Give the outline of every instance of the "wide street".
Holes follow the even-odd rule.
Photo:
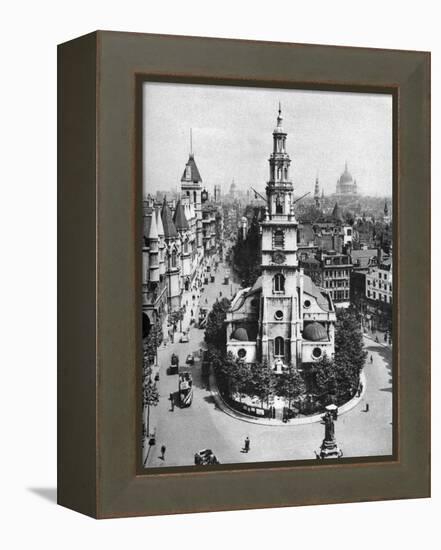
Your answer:
[[[188,354],[204,347],[204,331],[191,327],[189,343],[180,343],[177,335],[175,342],[159,349],[160,380],[158,385],[160,396],[159,405],[150,409],[150,431],[156,430],[156,445],[150,448],[145,463],[145,467],[163,467],[193,465],[195,452],[204,448],[211,448],[221,463],[256,462],[265,461],[315,459],[314,451],[319,448],[324,436],[324,426],[319,422],[300,425],[289,424],[274,426],[255,424],[227,414],[216,406],[213,396],[201,379],[200,361],[192,367],[194,392],[193,403],[189,408],[179,408],[176,393],[174,411],[171,410],[169,394],[178,391],[178,376],[166,374],[172,353],[176,353],[183,365]],[[366,385],[363,397],[354,408],[340,416],[335,425],[336,440],[346,457],[358,457],[380,455],[390,455],[392,451],[392,390],[391,349],[366,338],[365,343],[369,356],[365,367]],[[201,306],[210,308],[221,292],[223,296],[231,297],[231,289],[235,292],[238,287],[237,282],[227,286],[223,284],[225,268],[221,265],[216,274],[216,282],[206,285],[200,299]],[[242,451],[244,440],[248,436],[252,444],[249,454]],[[165,460],[160,459],[160,447],[166,445]],[[367,402],[370,410],[365,412]]]

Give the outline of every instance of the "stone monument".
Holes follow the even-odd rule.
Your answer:
[[[316,458],[321,459],[341,458],[343,455],[343,453],[336,443],[335,434],[335,429],[334,420],[331,413],[329,411],[324,415],[325,429],[325,437],[323,441],[319,450],[315,452]]]

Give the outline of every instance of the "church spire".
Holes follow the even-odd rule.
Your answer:
[[[282,114],[281,106],[281,102],[279,101],[278,115],[277,120],[277,127],[281,129],[283,120],[282,116],[281,112]]]
[[[318,173],[315,180],[314,194],[314,198],[316,207],[319,208],[320,206],[320,191]]]

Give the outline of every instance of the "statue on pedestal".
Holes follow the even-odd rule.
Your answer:
[[[316,458],[319,459],[342,458],[343,454],[342,450],[338,446],[335,439],[335,429],[334,420],[332,415],[329,411],[324,415],[325,431],[325,436],[319,450],[315,452]]]

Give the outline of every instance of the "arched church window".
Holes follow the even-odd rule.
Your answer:
[[[282,197],[278,194],[276,198],[276,214],[283,214],[283,202]]]
[[[274,355],[278,357],[283,357],[285,354],[285,343],[283,338],[279,336],[275,338],[275,350]]]
[[[193,193],[194,204],[196,204],[197,200],[197,194],[195,190]]]
[[[173,251],[171,257],[171,265],[174,269],[176,267],[177,263],[177,256],[175,251]]]
[[[285,288],[285,278],[281,273],[277,273],[274,277],[274,291],[277,292],[284,292]]]
[[[284,247],[284,234],[283,230],[276,230],[274,233],[273,245],[275,249],[276,248],[283,249]]]

